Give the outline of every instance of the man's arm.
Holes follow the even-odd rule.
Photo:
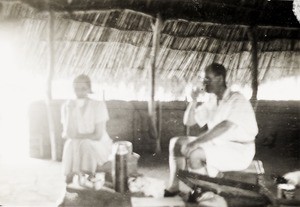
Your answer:
[[[199,134],[198,136],[200,136],[207,132],[208,131],[208,127],[206,123],[203,127],[200,127]]]
[[[221,135],[236,127],[237,127],[236,124],[230,121],[224,120],[206,133],[200,135],[197,139],[192,142],[188,143],[185,147],[184,145],[181,150],[183,155],[187,156],[201,144],[211,140],[215,139]]]
[[[192,126],[196,124],[195,116],[196,106],[197,108],[197,103],[194,99],[192,102],[190,102],[184,114],[184,116],[183,121],[184,125],[188,126]]]
[[[203,93],[204,91],[197,88],[196,90],[192,90],[191,95],[192,100],[189,104],[184,114],[184,116],[183,121],[184,125],[188,126],[192,126],[196,124],[195,115],[197,104],[197,99],[200,93]]]

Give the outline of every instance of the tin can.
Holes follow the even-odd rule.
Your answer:
[[[278,184],[277,187],[277,198],[284,199],[293,199],[295,196],[295,189],[296,189],[294,185],[290,184]]]
[[[93,180],[94,188],[95,190],[99,190],[104,186],[105,180],[105,173],[103,172],[99,172],[97,173],[96,173],[94,181]]]

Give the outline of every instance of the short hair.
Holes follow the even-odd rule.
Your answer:
[[[86,74],[81,74],[74,78],[73,83],[73,85],[77,83],[83,83],[87,85],[89,89],[90,93],[92,93],[91,86],[91,81],[89,77],[90,76],[84,75]]]
[[[215,63],[213,63],[207,66],[205,71],[209,71],[208,70],[212,72],[215,76],[222,76],[224,80],[225,83],[226,79],[226,72],[227,74],[225,67],[221,64]]]

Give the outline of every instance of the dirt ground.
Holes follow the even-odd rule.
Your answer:
[[[50,206],[57,206],[58,202],[60,202],[65,192],[65,186],[63,181],[62,168],[61,162],[28,158],[24,158],[13,162],[2,158],[0,162],[0,206],[41,206],[45,207]],[[141,155],[141,158],[139,162],[139,172],[146,176],[152,177],[164,180],[167,184],[169,170],[168,169],[168,154],[165,153],[159,156],[152,154]],[[264,153],[261,151],[256,157],[263,161],[266,174],[274,174],[281,175],[286,172],[300,168],[299,158],[286,158],[278,157]]]

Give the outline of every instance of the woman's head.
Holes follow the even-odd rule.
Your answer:
[[[89,95],[88,94],[92,93],[91,88],[91,81],[89,77],[86,75],[82,74],[78,76],[73,80],[73,85],[74,91],[77,97],[78,98],[80,99],[85,98]]]

